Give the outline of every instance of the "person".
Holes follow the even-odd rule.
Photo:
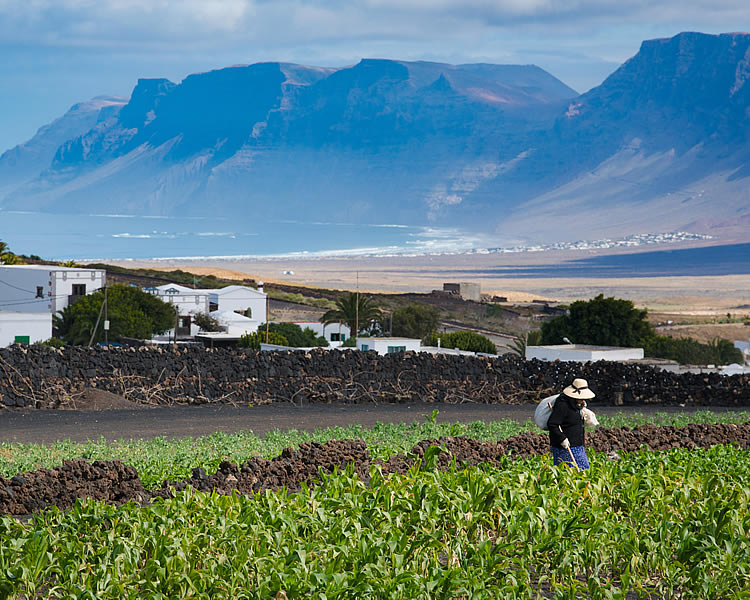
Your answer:
[[[586,401],[596,396],[590,389],[586,380],[581,378],[576,378],[557,398],[552,409],[552,412],[547,422],[554,464],[559,465],[563,463],[583,469],[588,469],[590,465],[585,450],[584,418],[581,411],[586,407]]]

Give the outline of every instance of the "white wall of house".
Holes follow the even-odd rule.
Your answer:
[[[209,294],[207,290],[194,289],[174,284],[167,284],[153,288],[148,288],[147,291],[165,302],[173,304],[177,309],[179,315],[183,316],[194,315],[200,313],[209,314]]]
[[[745,363],[750,364],[750,340],[746,341],[734,341],[734,347],[738,349],[743,353],[743,357],[745,361]]]
[[[535,358],[540,360],[551,361],[557,360],[564,361],[574,361],[583,362],[603,360],[608,361],[622,361],[643,359],[644,353],[642,348],[611,347],[571,344],[565,345],[533,346],[527,346],[525,356],[527,360]]]
[[[251,313],[249,317],[255,321],[262,322],[266,322],[266,294],[261,290],[257,290],[250,287],[235,285],[231,285],[224,288],[206,290],[209,294],[210,303],[217,305],[216,311],[242,311],[244,314],[249,308]]]
[[[18,341],[26,343],[33,343],[46,340],[52,337],[52,313],[48,312],[42,313],[26,313],[0,310],[0,347],[5,347]]]
[[[329,347],[339,347],[344,341],[350,337],[350,329],[348,325],[337,323],[333,323],[325,325],[317,321],[299,321],[294,323],[299,326],[302,330],[308,328],[315,332],[316,336],[323,336],[329,343]]]
[[[85,295],[102,288],[106,282],[106,271],[99,269],[93,269],[62,267],[43,265],[0,265],[0,310],[6,310],[30,313],[49,313],[54,314],[64,309],[73,301],[70,297]]]
[[[225,332],[230,335],[240,336],[249,333],[254,333],[258,328],[261,322],[255,319],[250,319],[232,311],[224,310],[218,310],[210,313],[220,324]]]
[[[421,340],[409,338],[387,337],[357,337],[357,349],[365,351],[370,350],[374,350],[382,355],[392,353],[403,351],[421,351]]]

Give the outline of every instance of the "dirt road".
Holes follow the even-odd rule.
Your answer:
[[[274,429],[285,430],[294,429],[312,431],[321,428],[359,424],[370,427],[379,422],[387,423],[422,422],[437,407],[439,422],[471,422],[479,420],[489,421],[507,418],[523,422],[532,418],[534,406],[482,405],[437,405],[433,404],[367,405],[325,404],[296,407],[287,403],[255,407],[235,407],[227,405],[208,405],[188,407],[168,407],[89,411],[54,410],[42,411],[0,411],[0,442],[42,443],[47,444],[62,440],[83,441],[103,437],[108,440],[129,439],[149,439],[162,436],[169,438],[194,437],[219,432],[234,432],[251,430],[261,436]],[[600,415],[613,415],[619,412],[642,412],[648,414],[659,412],[681,412],[695,410],[686,408],[649,406],[628,408],[605,407],[592,407]],[[712,410],[721,412],[733,409],[717,407]]]

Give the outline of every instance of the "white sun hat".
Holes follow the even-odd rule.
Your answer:
[[[572,384],[563,390],[563,394],[573,399],[582,399],[587,400],[595,397],[594,392],[589,389],[587,381],[581,378],[577,378],[573,380]]]

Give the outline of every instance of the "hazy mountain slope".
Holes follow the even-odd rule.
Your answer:
[[[564,240],[683,229],[701,231],[750,230],[750,34],[708,35],[686,32],[672,38],[644,42],[639,52],[598,87],[581,96],[536,66],[463,65],[367,59],[349,67],[331,69],[281,63],[259,63],[191,75],[177,85],[164,79],[139,81],[129,102],[113,118],[101,119],[86,132],[60,143],[46,170],[7,195],[0,206],[54,211],[170,215],[229,214],[249,221],[287,220],[448,225],[532,240]]]
[[[371,59],[340,70],[274,63],[240,66],[192,75],[177,85],[165,80],[140,80],[119,117],[61,145],[47,173],[9,198],[7,205],[23,204],[45,210],[101,211],[104,204],[111,212],[204,214],[213,211],[240,211],[270,218],[347,218],[378,219],[386,217],[416,222],[439,217],[443,208],[457,202],[447,183],[456,179],[461,189],[471,190],[524,149],[529,132],[550,126],[553,117],[576,93],[544,71],[534,66],[448,65]]]
[[[536,182],[515,194],[514,201],[522,201],[511,218],[498,221],[498,231],[525,231],[530,237],[554,236],[560,239],[589,237],[592,232],[615,235],[624,231],[648,231],[698,227],[706,230],[717,224],[727,225],[747,223],[750,218],[750,197],[747,177],[750,173],[750,34],[707,35],[686,32],[675,37],[644,42],[638,54],[623,65],[601,85],[573,101],[533,156],[510,180],[497,179],[491,188],[508,190],[516,181]]]
[[[50,166],[57,150],[62,144],[87,132],[98,123],[116,116],[119,110],[127,103],[127,99],[103,96],[99,96],[89,101],[76,104],[63,116],[49,124],[41,127],[29,141],[6,151],[0,157],[0,198],[15,186],[30,178],[35,177]]]

